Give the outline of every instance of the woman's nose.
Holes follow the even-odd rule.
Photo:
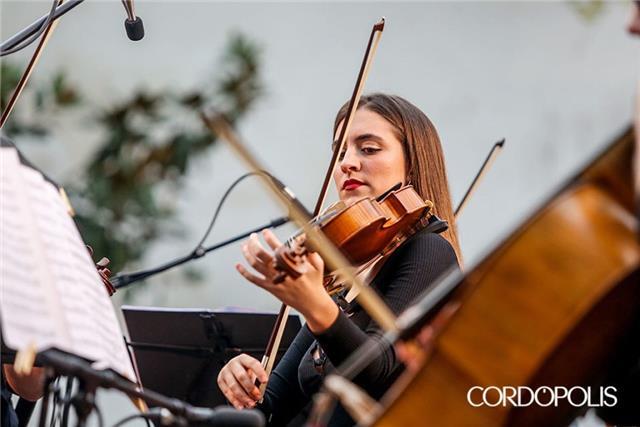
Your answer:
[[[355,150],[347,149],[344,154],[340,164],[340,167],[344,174],[348,172],[348,171],[359,170],[360,166],[360,161]]]

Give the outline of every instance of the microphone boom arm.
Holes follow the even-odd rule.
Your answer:
[[[256,233],[265,228],[276,228],[289,222],[289,218],[285,217],[280,217],[267,224],[261,226],[206,248],[200,246],[188,255],[170,261],[158,267],[147,270],[143,270],[131,273],[118,274],[114,278],[110,280],[114,287],[117,289],[123,288],[129,285],[183,264],[189,261],[203,257],[207,253],[213,251],[247,237],[252,233]]]

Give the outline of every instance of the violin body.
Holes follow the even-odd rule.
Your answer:
[[[325,235],[340,248],[347,258],[355,265],[361,265],[382,251],[391,243],[393,239],[405,234],[411,233],[412,229],[431,209],[433,205],[428,201],[424,201],[411,186],[407,185],[386,195],[380,202],[370,198],[362,199],[338,213],[320,226]]]
[[[492,407],[485,405],[474,407],[467,400],[472,387],[510,387],[527,386],[534,390],[541,386],[592,387],[592,401],[598,402],[604,374],[613,361],[617,351],[625,351],[621,344],[640,311],[640,261],[639,222],[634,213],[634,195],[631,164],[634,135],[629,131],[603,155],[573,179],[497,248],[460,279],[459,286],[450,298],[461,306],[436,337],[424,365],[416,372],[406,372],[384,397],[381,403],[384,409],[373,425],[382,427],[415,425],[470,426],[565,426],[586,409],[570,405],[566,399],[560,399],[557,406],[517,406],[505,401]],[[500,402],[496,389],[487,394],[489,403]],[[482,402],[482,390],[469,395],[475,403]]]
[[[324,215],[315,223],[327,237],[348,259],[354,265],[361,265],[378,255],[398,246],[404,240],[424,225],[431,215],[433,206],[432,202],[423,200],[410,184],[394,191],[390,191],[380,200],[365,197],[351,205]],[[276,268],[284,273],[276,279],[281,282],[287,274],[294,278],[299,277],[303,272],[303,256],[307,253],[306,242],[303,236],[298,236],[290,240],[291,244],[282,246],[276,253]]]

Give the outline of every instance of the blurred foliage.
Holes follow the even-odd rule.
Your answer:
[[[55,111],[60,111],[68,107],[76,106],[80,103],[80,99],[76,91],[67,83],[64,73],[57,73],[52,77],[50,82],[37,88],[33,97],[29,99],[32,105],[25,106],[36,114],[30,115],[33,120],[12,113],[4,128],[5,133],[15,138],[22,136],[45,137],[48,133],[48,129],[39,118],[51,115]],[[4,111],[14,90],[19,82],[24,69],[6,61],[2,61],[0,65],[0,110]],[[16,105],[22,105],[28,98],[21,96]]]
[[[572,0],[567,3],[586,21],[589,22],[593,22],[597,18],[604,12],[605,6],[605,1],[601,0]]]
[[[174,221],[170,222],[175,208],[173,200],[192,159],[214,146],[215,138],[205,127],[200,118],[201,109],[210,106],[225,114],[233,124],[245,115],[264,91],[260,78],[260,50],[254,43],[241,35],[233,35],[228,42],[218,68],[203,85],[183,93],[175,93],[169,90],[149,91],[138,90],[128,98],[95,114],[96,133],[103,133],[104,137],[79,179],[65,185],[77,214],[76,221],[86,243],[92,246],[97,258],[107,255],[111,260],[110,269],[115,272],[121,271],[126,263],[134,263],[141,258],[153,239],[171,230],[178,231]],[[40,88],[34,97],[36,108],[42,109],[51,102],[63,107],[81,102],[81,96],[69,85],[62,74],[55,77],[45,90]],[[3,62],[2,99],[4,109],[5,95],[17,83],[16,68]],[[14,121],[6,130],[11,138],[27,133],[43,135],[47,132],[27,124]],[[186,269],[185,277],[195,279],[199,277],[197,271]]]

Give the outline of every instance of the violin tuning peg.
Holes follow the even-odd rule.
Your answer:
[[[106,267],[110,262],[109,258],[103,257],[96,263],[97,266],[102,267]]]

